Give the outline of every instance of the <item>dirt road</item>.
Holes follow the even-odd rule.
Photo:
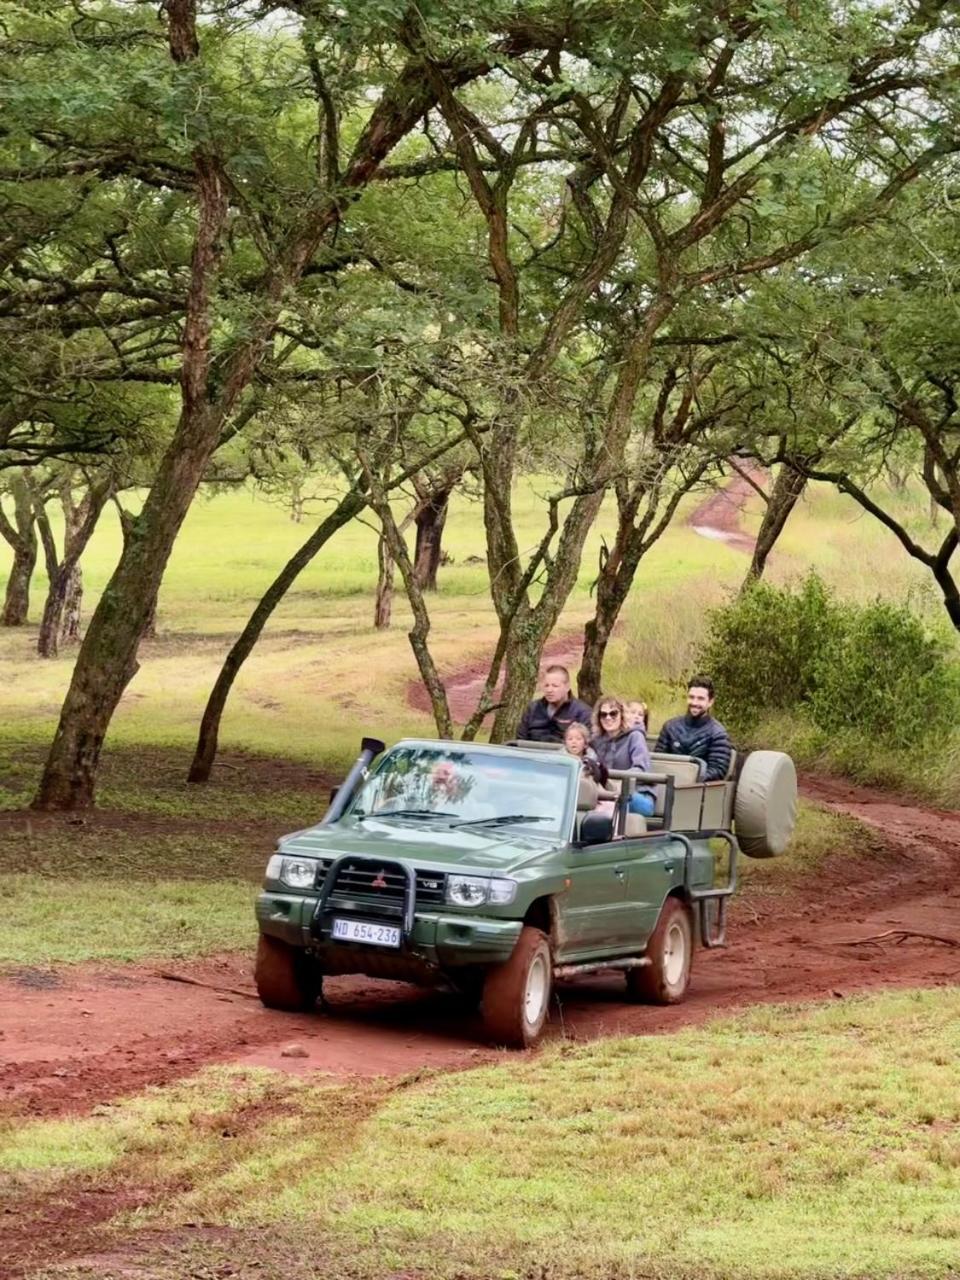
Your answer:
[[[295,1016],[266,1011],[256,1000],[250,978],[250,954],[233,954],[187,965],[19,971],[0,979],[0,1102],[16,1112],[43,1114],[80,1110],[143,1087],[184,1076],[211,1062],[262,1065],[298,1072],[321,1071],[339,1076],[405,1073],[423,1067],[461,1067],[499,1056],[482,1044],[477,1016],[453,996],[364,979],[329,980],[327,1011]],[[775,894],[746,893],[733,904],[730,950],[698,953],[690,997],[684,1005],[662,1010],[624,1002],[622,979],[609,975],[560,986],[550,1034],[578,1039],[664,1031],[755,1002],[814,999],[883,987],[933,985],[954,982],[960,969],[960,949],[932,939],[960,936],[960,815],[920,809],[865,789],[813,777],[804,781],[804,794],[874,826],[884,838],[870,858],[833,855],[817,876]],[[895,930],[927,935],[897,942]],[[888,933],[878,941],[849,946],[851,941]],[[163,973],[189,978],[190,982],[171,981]]]

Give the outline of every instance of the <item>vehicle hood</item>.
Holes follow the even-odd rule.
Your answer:
[[[502,871],[515,869],[565,844],[556,837],[537,836],[513,829],[493,831],[482,829],[415,826],[409,822],[381,820],[371,817],[360,823],[349,821],[311,828],[282,837],[279,843],[280,853],[333,859],[343,854],[355,854],[405,861],[417,867],[441,868],[455,866]]]

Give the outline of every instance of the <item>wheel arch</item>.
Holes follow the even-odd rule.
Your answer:
[[[546,894],[534,900],[527,909],[522,923],[539,929],[546,935],[550,944],[551,952],[555,952],[559,936],[559,916],[554,895]]]

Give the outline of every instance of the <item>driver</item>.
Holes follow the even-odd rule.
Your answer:
[[[429,787],[431,797],[441,808],[444,802],[455,802],[462,798],[465,789],[464,780],[460,777],[454,764],[450,761],[439,761],[432,770]]]

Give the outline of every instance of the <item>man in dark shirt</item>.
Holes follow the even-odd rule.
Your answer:
[[[550,665],[545,669],[542,687],[544,696],[530,703],[519,724],[516,737],[523,740],[550,742],[562,742],[567,726],[573,721],[578,721],[589,727],[591,723],[591,710],[587,705],[571,695],[569,670],[559,665]]]
[[[688,702],[686,715],[670,719],[662,727],[655,748],[655,752],[692,756],[704,762],[701,772],[702,781],[716,781],[725,778],[731,761],[732,747],[727,730],[711,715],[714,702],[714,686],[708,677],[699,675],[692,678],[688,685]]]

